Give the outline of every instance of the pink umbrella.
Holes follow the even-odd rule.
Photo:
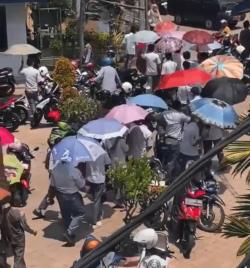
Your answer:
[[[115,107],[106,115],[106,118],[112,119],[111,118],[115,119],[121,123],[126,124],[124,125],[137,121],[142,120],[146,119],[145,118],[148,114],[149,113],[142,108],[138,106],[134,105],[127,104],[123,104]]]
[[[168,37],[170,38],[165,38],[160,40],[157,44],[156,46],[157,50],[158,50],[162,53],[172,53],[177,51],[181,49],[182,47],[182,40],[172,37]]]
[[[182,40],[184,35],[186,32],[184,31],[171,31],[165,34],[164,35],[162,38],[163,39],[168,39],[170,37],[176,38]]]

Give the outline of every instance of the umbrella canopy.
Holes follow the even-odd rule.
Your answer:
[[[118,137],[122,137],[126,132],[128,130],[127,127],[123,126],[120,122],[114,119],[101,118],[96,120],[91,121],[82,127],[77,133],[87,137],[104,140]]]
[[[0,145],[7,145],[13,143],[14,143],[15,138],[14,137],[6,128],[0,127]]]
[[[158,89],[162,90],[181,86],[194,85],[198,85],[198,84],[202,85],[207,83],[211,78],[211,75],[199,69],[192,68],[194,69],[192,69],[187,70],[177,71],[174,73],[169,75],[165,75],[161,77]]]
[[[57,144],[53,148],[51,154],[51,166],[50,168],[54,169],[57,165],[57,164],[65,162],[66,163],[71,163],[75,167],[82,162],[89,162],[94,161],[102,155],[106,153],[98,142],[90,138],[84,137],[80,135],[78,136],[70,136],[63,139]]]
[[[168,37],[170,38],[164,38],[159,41],[156,45],[156,49],[162,53],[172,53],[177,51],[181,49],[182,47],[182,41],[179,39],[172,37]]]
[[[163,37],[162,37],[163,39],[167,38],[172,37],[182,40],[184,35],[186,32],[184,31],[171,31],[166,33],[165,33]]]
[[[163,35],[168,32],[173,31],[175,31],[177,29],[177,25],[174,23],[170,21],[164,21],[166,22],[161,22],[157,24],[156,25],[154,31],[155,29],[155,32],[162,36]]]
[[[220,42],[214,41],[215,42],[203,45],[196,45],[187,43],[185,44],[185,48],[188,49],[197,51],[202,52],[207,52],[219,49],[223,46],[219,43]]]
[[[221,78],[217,78],[210,81],[209,81],[203,89],[201,95],[203,97],[211,98],[215,98],[221,100],[222,100],[231,105],[233,105],[244,101],[246,98],[248,94],[248,89],[245,83],[238,79],[232,78],[223,77]]]
[[[154,32],[152,31],[142,30],[144,31],[140,31],[135,34],[135,42],[138,43],[146,44],[150,43],[154,43],[161,37],[159,36]]]
[[[184,34],[183,39],[184,40],[192,44],[201,45],[205,45],[213,42],[214,40],[213,36],[207,32],[205,31],[197,30],[193,30]]]
[[[22,55],[37,54],[42,52],[33,46],[28,44],[16,44],[12,46],[7,50],[3,53],[10,55]]]
[[[123,124],[126,124],[124,125],[137,121],[144,120],[148,114],[149,113],[142,108],[138,106],[130,104],[125,104],[114,107],[105,117],[110,119],[112,118],[117,120]]]
[[[235,128],[238,121],[238,116],[235,111],[233,107],[223,101],[212,98],[203,98],[191,102],[190,104],[191,112],[200,119],[207,124],[214,125],[219,127],[225,129]]]
[[[214,77],[218,78],[223,77],[235,78],[242,79],[244,74],[244,68],[242,63],[234,57],[232,56],[221,55],[217,55],[208,59],[201,63],[200,67],[205,71],[209,73]]]
[[[127,103],[132,104],[134,104],[145,107],[149,107],[158,108],[166,110],[168,109],[168,107],[165,101],[161,98],[155,95],[149,94],[142,94],[137,96],[129,98],[127,102]]]
[[[6,154],[8,155],[4,155],[3,159],[4,167],[5,174],[7,179],[10,183],[10,185],[20,182],[21,177],[24,169],[22,163],[18,160],[16,156],[11,154]]]
[[[234,15],[239,14],[246,13],[250,12],[250,2],[247,0],[243,1],[245,2],[239,3],[239,4],[234,6],[232,10],[232,14]]]

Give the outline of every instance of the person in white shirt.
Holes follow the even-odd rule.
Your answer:
[[[159,76],[161,72],[161,62],[160,57],[155,51],[154,52],[155,48],[154,44],[149,44],[147,53],[142,55],[142,58],[146,60],[146,74],[148,77],[148,82],[150,86],[150,89],[153,90],[156,88],[158,82]]]
[[[86,45],[85,45],[83,58],[84,64],[87,64],[91,62],[93,50],[91,44],[88,42],[86,42]]]
[[[148,12],[148,22],[150,26],[150,29],[153,30],[157,23],[163,22],[162,18],[159,11],[157,4],[152,4],[152,5],[149,11]]]
[[[39,71],[33,67],[33,62],[29,57],[27,60],[27,66],[26,68],[22,68],[24,63],[22,59],[21,66],[19,72],[25,76],[25,93],[27,100],[28,100],[31,112],[31,115],[32,117],[36,109],[36,104],[38,100],[38,85]]]
[[[170,53],[166,53],[165,56],[165,60],[163,64],[162,65],[161,75],[167,75],[171,74],[175,72],[177,68],[177,63],[173,61],[172,56],[172,54]]]
[[[131,68],[131,64],[135,56],[136,52],[136,47],[135,34],[137,31],[138,30],[136,25],[132,25],[131,28],[130,33],[126,34],[123,40],[123,44],[125,47],[126,55],[125,68],[126,70]]]

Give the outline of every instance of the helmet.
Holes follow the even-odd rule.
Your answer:
[[[42,77],[45,77],[49,75],[49,72],[47,67],[46,66],[42,66],[39,68],[39,72]]]
[[[124,90],[126,94],[128,94],[132,91],[132,87],[133,88],[131,83],[129,82],[124,82],[122,85],[122,89]]]
[[[112,64],[112,59],[108,57],[104,57],[101,61],[101,64],[99,64],[103,67],[107,66],[111,66]]]
[[[52,110],[54,111],[50,111],[47,115],[48,120],[55,123],[60,121],[61,119],[61,115],[60,111],[56,110]]]
[[[114,58],[115,56],[115,51],[111,49],[110,48],[107,52],[108,57]]]
[[[72,59],[71,64],[76,70],[78,68],[79,66],[79,65],[77,61],[73,60]]]
[[[89,71],[93,71],[95,67],[96,66],[92,63],[87,63],[86,65],[86,69],[91,70]]]
[[[133,239],[133,241],[139,243],[139,244],[144,246],[148,249],[152,249],[153,248],[157,245],[158,239],[158,235],[155,230],[150,228],[146,228],[146,229],[141,230],[136,233]]]
[[[92,235],[88,235],[85,240],[81,250],[81,257],[85,255],[87,253],[95,249],[100,245],[100,241],[97,239]]]

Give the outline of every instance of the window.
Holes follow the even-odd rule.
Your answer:
[[[6,10],[4,6],[0,6],[0,51],[4,51],[6,50],[8,46],[7,41],[7,33],[6,16]]]

